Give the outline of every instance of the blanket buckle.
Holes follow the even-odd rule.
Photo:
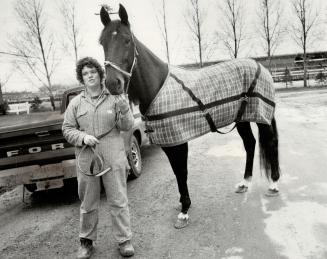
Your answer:
[[[241,100],[242,102],[246,102],[246,104],[249,100],[248,101],[249,97],[245,94],[246,95],[242,96]]]
[[[209,113],[207,109],[208,108],[204,108],[203,110],[202,108],[202,113],[203,113],[205,117],[207,113],[208,114]]]
[[[146,126],[146,129],[143,131],[147,134],[155,132],[154,131],[152,127]]]

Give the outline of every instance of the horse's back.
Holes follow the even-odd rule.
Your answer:
[[[203,102],[208,102],[219,99],[223,99],[247,91],[254,78],[258,68],[258,63],[251,59],[236,59],[223,62],[200,69],[190,69],[174,68],[170,71],[183,81],[185,85],[191,89],[196,94],[194,95],[203,97]],[[256,91],[269,97],[270,100],[274,100],[274,92],[273,81],[271,75],[262,65],[256,88]]]

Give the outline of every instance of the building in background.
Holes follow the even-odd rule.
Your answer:
[[[275,82],[285,82],[285,77],[290,76],[293,81],[303,80],[303,54],[288,54],[286,55],[280,55],[272,56],[270,65],[271,69],[271,73]],[[318,74],[322,74],[327,76],[327,52],[311,52],[307,54],[308,79],[316,79]],[[269,60],[265,57],[259,57],[254,59],[261,63],[263,66],[268,67]]]
[[[283,55],[279,55],[271,56],[270,64],[271,72],[274,82],[278,82],[293,81],[303,80],[303,54],[287,54]],[[316,79],[319,74],[327,77],[327,52],[311,52],[307,54],[308,79]],[[257,61],[267,68],[268,68],[269,60],[267,57],[257,57],[252,59]],[[225,60],[205,62],[203,64],[204,67],[216,64]],[[187,68],[198,68],[198,64],[194,63],[182,65],[182,67]]]

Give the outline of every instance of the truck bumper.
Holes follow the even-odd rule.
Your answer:
[[[13,186],[25,184],[36,184],[37,188],[36,190],[42,190],[62,187],[64,179],[76,177],[75,159],[71,159],[59,163],[40,166],[38,165],[34,165],[16,168],[9,169],[0,171],[0,186]]]

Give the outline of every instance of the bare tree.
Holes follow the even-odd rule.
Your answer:
[[[15,72],[15,68],[11,69],[9,73],[5,75],[1,76],[0,77],[0,114],[1,112],[4,116],[6,113],[6,109],[7,111],[8,104],[6,100],[4,100],[3,95],[4,86],[5,86],[11,77]]]
[[[0,106],[3,105],[4,101],[3,99],[3,95],[2,88],[4,85],[1,81],[1,78],[0,80]]]
[[[20,60],[17,63],[17,67],[29,80],[31,75],[43,84],[42,85],[47,87],[52,107],[55,111],[55,106],[51,80],[56,67],[59,63],[56,59],[55,43],[51,31],[46,22],[46,15],[44,11],[43,3],[39,0],[17,0],[15,6],[15,11],[18,19],[21,23],[22,31],[13,37],[9,43]]]
[[[6,114],[5,103],[4,98],[3,100],[3,95],[2,88],[4,85],[0,77],[0,113],[5,114]]]
[[[313,5],[312,1],[304,0],[293,0],[292,4],[295,15],[297,19],[292,25],[293,38],[297,45],[301,47],[303,52],[303,77],[304,87],[307,87],[307,52],[308,46],[316,40],[319,34],[317,24],[318,26],[319,14],[318,10],[314,9],[314,5]]]
[[[76,6],[77,4],[76,0],[60,0],[59,5],[59,10],[63,18],[64,26],[66,34],[64,35],[68,36],[64,38],[67,39],[69,47],[66,47],[66,50],[68,50],[68,52],[73,52],[74,58],[75,58],[75,62],[77,62],[79,55],[79,48],[82,44],[82,38],[80,32],[80,24],[78,23],[77,16]],[[69,49],[71,49],[74,51],[69,51]],[[66,43],[65,46],[67,45]]]
[[[199,0],[189,0],[190,5],[189,5],[185,16],[186,22],[191,32],[193,38],[196,42],[198,50],[199,59],[199,63],[200,67],[203,67],[203,56],[204,52],[208,50],[208,44],[206,43],[204,35],[205,35],[204,30],[204,22],[208,13],[205,10],[200,8]]]
[[[263,43],[265,52],[267,56],[268,60],[268,69],[271,70],[271,57],[280,43],[282,39],[282,34],[284,29],[282,23],[281,24],[282,18],[282,14],[280,2],[279,0],[260,0],[260,8],[258,12],[259,24],[258,32]]]
[[[1,106],[4,102],[3,95],[3,88],[9,80],[12,75],[14,72],[14,70],[12,70],[11,73],[0,78],[0,104]]]
[[[157,12],[156,16],[157,22],[159,26],[161,33],[163,39],[165,44],[166,54],[167,62],[170,63],[169,43],[168,39],[167,20],[166,4],[166,0],[161,0],[161,7],[159,8],[157,8]],[[157,1],[155,3],[157,6]]]
[[[244,9],[241,3],[245,3],[240,0],[223,0],[222,4],[218,5],[221,11],[221,14],[223,18],[222,30],[218,32],[218,36],[223,42],[225,47],[229,53],[232,58],[237,58],[239,55],[241,44],[245,39],[245,28]]]

